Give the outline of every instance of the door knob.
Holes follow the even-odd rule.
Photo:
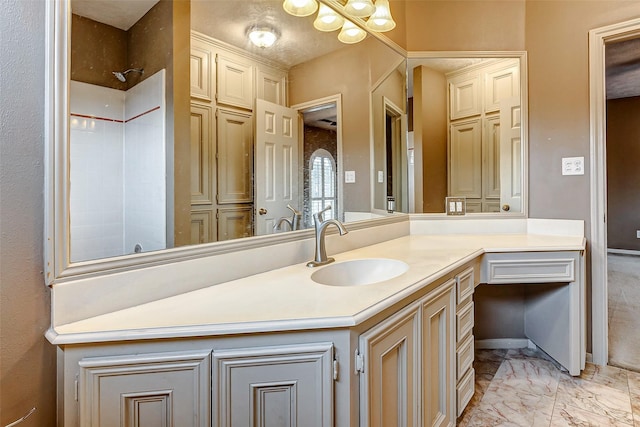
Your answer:
[[[258,215],[263,215],[267,214],[267,209],[263,208],[259,208],[258,213],[260,214]]]
[[[507,211],[508,211],[510,210],[510,206],[507,204],[506,204],[502,206],[502,210]]]

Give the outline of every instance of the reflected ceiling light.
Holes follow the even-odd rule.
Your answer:
[[[260,28],[254,27],[249,30],[248,36],[252,43],[256,46],[260,48],[266,48],[271,46],[274,44],[278,37],[274,30],[264,27]]]
[[[362,29],[357,26],[352,22],[346,19],[338,36],[338,39],[342,42],[348,44],[358,43],[366,37],[366,32]]]
[[[339,15],[332,9],[324,4],[320,4],[319,12],[316,19],[313,24],[316,29],[320,31],[327,31],[325,32],[334,31],[340,29],[344,23],[344,18]]]
[[[374,13],[375,7],[372,0],[348,0],[344,8],[345,12],[354,17],[360,17],[362,18],[370,16]]]
[[[371,30],[379,32],[385,32],[395,28],[396,24],[392,17],[388,0],[376,0],[375,5],[375,11],[367,21],[366,26]]]
[[[301,17],[308,16],[316,12],[318,8],[318,4],[316,0],[284,0],[283,5],[284,10],[288,13],[294,16]]]

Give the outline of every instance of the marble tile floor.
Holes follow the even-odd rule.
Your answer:
[[[608,317],[609,339],[609,364],[636,371],[640,370],[640,320],[640,277],[640,257],[636,256],[613,254],[609,253],[607,257],[608,261]]]
[[[572,377],[544,353],[536,349],[500,349],[496,350],[477,350],[474,364],[476,390],[471,402],[457,421],[457,426],[491,426],[520,427],[603,426],[640,427],[640,373],[609,366],[604,367],[587,363],[586,368],[579,377]]]

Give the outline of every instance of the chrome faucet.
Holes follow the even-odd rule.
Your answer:
[[[279,218],[273,228],[275,232],[276,231],[281,229],[281,225],[284,223],[288,224],[291,231],[298,230],[299,224],[299,218],[301,217],[302,213],[288,204],[287,208],[292,211],[292,215],[291,219],[284,217]]]
[[[330,205],[319,212],[314,214],[313,216],[315,228],[315,255],[314,260],[307,263],[307,267],[315,267],[324,265],[333,262],[335,258],[327,257],[325,246],[325,233],[328,226],[332,224],[338,228],[340,235],[348,234],[348,232],[340,221],[333,219],[323,220],[323,213],[331,209]]]

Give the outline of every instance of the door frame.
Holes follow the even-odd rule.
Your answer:
[[[606,93],[605,70],[605,44],[640,37],[640,18],[589,30],[589,84],[590,128],[590,164],[591,170],[590,179],[591,195],[590,200],[591,214],[590,221],[591,255],[592,335],[592,354],[594,363],[605,366],[608,362],[608,305],[607,260],[607,232],[606,223],[607,205],[606,172]]]
[[[344,204],[343,197],[343,186],[344,182],[343,165],[343,141],[342,136],[343,132],[342,101],[342,93],[337,94],[312,100],[290,106],[290,108],[297,110],[300,122],[299,129],[300,136],[299,141],[299,165],[303,166],[299,168],[299,182],[303,184],[299,186],[299,200],[304,201],[304,185],[303,180],[304,155],[304,131],[303,114],[305,110],[333,103],[336,105],[336,112],[337,124],[336,128],[337,152],[336,166],[337,206],[333,207],[337,219],[342,217]]]

